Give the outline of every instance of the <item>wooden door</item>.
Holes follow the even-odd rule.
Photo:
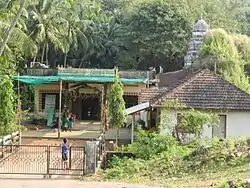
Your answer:
[[[226,138],[226,122],[227,124],[226,119],[226,115],[219,115],[219,124],[218,126],[214,126],[212,130],[212,136],[215,137],[222,138]]]

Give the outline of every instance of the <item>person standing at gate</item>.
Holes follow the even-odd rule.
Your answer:
[[[68,144],[67,146],[68,142],[67,138],[65,138],[63,139],[62,150],[62,167],[64,170],[68,168]]]

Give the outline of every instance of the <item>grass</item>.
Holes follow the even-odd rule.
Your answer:
[[[218,187],[223,183],[228,181],[229,180],[235,180],[240,179],[245,180],[250,178],[250,160],[249,160],[243,164],[239,165],[235,167],[230,167],[222,169],[216,169],[208,171],[201,173],[195,173],[188,175],[183,175],[183,177],[177,177],[169,178],[165,177],[160,174],[156,176],[156,175],[150,178],[146,177],[134,178],[130,179],[116,180],[113,181],[117,182],[136,183],[145,184],[154,187],[174,188],[201,188],[212,187],[216,188]],[[82,180],[87,181],[107,181],[105,180],[104,179],[104,173],[102,170],[98,170],[100,171],[94,176],[88,176],[82,177]]]
[[[177,188],[178,187],[195,187],[199,188],[206,187],[222,187],[220,186],[230,180],[236,181],[241,180],[243,181],[250,178],[250,156],[248,153],[249,144],[248,140],[225,140],[222,142],[217,139],[212,140],[209,149],[198,148],[194,144],[193,148],[178,145],[172,137],[168,136],[160,136],[153,133],[147,134],[145,132],[141,132],[138,137],[137,141],[132,145],[126,149],[135,153],[138,157],[134,159],[130,158],[130,159],[114,157],[109,163],[109,168],[104,172],[100,170],[97,175],[93,177],[88,177],[93,181],[109,181],[146,184],[155,187]],[[196,152],[192,152],[197,148]],[[241,152],[241,156],[237,157]],[[86,176],[84,179],[88,179]]]
[[[238,166],[225,169],[216,169],[213,171],[203,173],[199,174],[195,174],[188,176],[180,178],[174,178],[162,180],[157,181],[162,185],[168,185],[165,187],[174,187],[172,188],[179,187],[218,187],[223,183],[228,181],[229,180],[235,180],[240,179],[244,180],[250,178],[250,163],[246,163]]]
[[[156,184],[161,185],[164,187],[175,188],[182,187],[182,188],[195,187],[200,188],[205,187],[218,187],[223,183],[227,182],[229,180],[235,180],[240,179],[245,180],[250,178],[250,161],[248,160],[249,161],[245,163],[235,167],[229,167],[222,169],[216,169],[201,173],[197,173],[188,175],[186,175],[183,177],[166,178],[166,179],[160,177],[155,177],[154,183],[158,183]]]

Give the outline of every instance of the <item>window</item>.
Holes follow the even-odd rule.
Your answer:
[[[138,96],[134,96],[124,95],[123,98],[124,99],[126,108],[129,108],[138,104]]]

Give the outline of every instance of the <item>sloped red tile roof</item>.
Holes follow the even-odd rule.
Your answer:
[[[182,76],[179,76],[180,72],[174,73],[178,74],[179,78],[175,79],[173,74],[170,74],[174,81],[170,84],[169,82],[165,81],[166,84],[164,86],[164,80],[160,80],[161,86],[166,88],[156,89],[149,89],[143,90],[139,98],[139,102],[150,102],[152,106],[160,106],[163,99],[177,99],[188,107],[197,108],[207,109],[230,110],[250,110],[250,95],[224,79],[207,69],[193,73],[182,71]],[[167,75],[164,79],[170,78]]]

